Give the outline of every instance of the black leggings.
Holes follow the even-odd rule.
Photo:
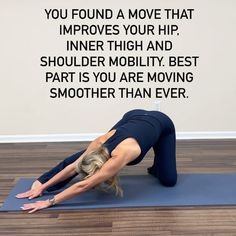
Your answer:
[[[156,114],[158,119],[159,118],[162,124],[162,129],[157,130],[157,136],[158,138],[156,142],[153,146],[154,154],[154,162],[152,167],[148,168],[148,173],[158,178],[161,183],[166,186],[174,186],[177,181],[176,158],[176,141],[175,128],[172,121],[167,116],[162,113],[152,112],[154,117]],[[52,169],[42,175],[38,179],[41,183],[45,183],[55,175],[65,168],[67,166],[75,161],[82,155],[85,150],[83,150],[72,155],[68,157]],[[47,189],[47,191],[54,191],[60,189],[73,179],[77,174]],[[136,113],[142,110],[135,110]],[[128,112],[129,114],[133,112]]]
[[[170,187],[175,185],[177,181],[176,159],[176,137],[174,132],[167,135],[160,136],[160,137],[157,143],[153,146],[154,154],[154,162],[152,167],[148,168],[148,172],[158,178],[162,184],[166,186],[170,186]]]

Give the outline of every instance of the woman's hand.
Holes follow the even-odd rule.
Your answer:
[[[25,211],[31,210],[27,213],[33,213],[39,210],[47,208],[51,206],[50,202],[48,201],[50,200],[46,200],[44,201],[38,201],[34,203],[31,203],[25,204],[20,208]]]
[[[32,199],[42,195],[43,191],[41,187],[37,187],[37,188],[32,189],[26,192],[17,194],[16,197],[17,198],[25,198]]]
[[[43,184],[37,180],[35,180],[32,185],[31,188],[31,190],[42,186]]]

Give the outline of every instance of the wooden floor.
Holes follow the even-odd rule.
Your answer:
[[[29,214],[25,212],[11,213],[0,213],[0,235],[51,235],[87,235],[122,235],[126,236],[131,235],[135,236],[142,235],[220,235],[224,236],[229,235],[236,235],[236,207],[183,207],[181,208],[159,208],[125,209],[82,210],[74,211],[60,211],[52,212],[48,211]],[[36,177],[48,169],[67,156],[85,147],[87,143],[36,143],[32,144],[0,144],[0,203],[1,205],[11,189],[19,178],[24,177]],[[236,140],[198,140],[184,141],[179,140],[177,143],[177,164],[179,173],[213,173],[236,172]],[[144,161],[139,165],[125,168],[121,174],[129,174],[133,175],[137,174],[146,173],[146,168],[151,165],[153,153],[150,151]]]

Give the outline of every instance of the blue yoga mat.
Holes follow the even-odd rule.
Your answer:
[[[157,179],[149,175],[129,176],[120,176],[120,182],[124,192],[124,198],[118,197],[111,193],[106,193],[95,189],[91,190],[64,202],[47,209],[48,210],[68,210],[85,209],[108,208],[153,207],[165,207],[188,206],[208,206],[231,205],[236,205],[236,174],[178,174],[178,181],[175,187],[165,187],[161,185]],[[43,200],[48,198],[57,193],[48,193],[46,192],[44,196],[32,200],[15,198],[16,194],[28,190],[34,180],[32,179],[20,179],[16,185],[12,190],[0,210],[1,211],[21,211],[20,207],[25,203],[35,202],[37,200]]]

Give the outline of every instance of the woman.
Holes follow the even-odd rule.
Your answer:
[[[174,124],[168,116],[161,112],[136,109],[127,112],[119,122],[107,133],[99,137],[90,143],[87,149],[70,156],[48,172],[39,177],[33,184],[30,191],[16,195],[17,198],[27,198],[31,199],[42,195],[45,190],[50,191],[58,190],[64,186],[79,173],[83,179],[57,194],[51,199],[23,205],[22,210],[30,210],[29,213],[52,206],[77,195],[101,184],[106,183],[108,187],[113,189],[117,194],[122,195],[122,190],[118,184],[116,176],[121,169],[127,165],[135,165],[140,162],[151,147],[153,147],[155,157],[152,167],[148,168],[148,172],[152,175],[158,178],[161,183],[166,186],[174,186],[177,180],[176,161],[176,141]]]

